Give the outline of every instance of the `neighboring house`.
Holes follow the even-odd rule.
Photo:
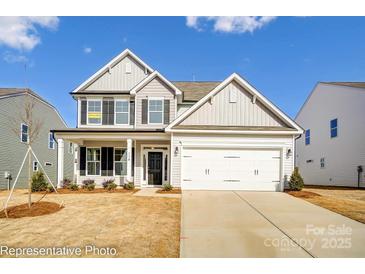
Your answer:
[[[50,129],[55,127],[62,128],[67,128],[65,123],[54,106],[50,104],[30,89],[14,88],[0,88],[0,189],[7,189],[9,181],[5,177],[6,172],[10,173],[12,180],[10,180],[10,186],[12,186],[15,180],[27,150],[27,141],[29,137],[29,125],[22,123],[20,117],[25,115],[25,111],[24,107],[30,103],[34,103],[33,113],[34,121],[38,120],[42,121],[42,126],[40,129],[38,137],[32,145],[32,147],[40,163],[33,157],[32,158],[32,171],[41,170],[41,164],[50,178],[54,184],[57,182],[57,144]],[[64,175],[72,177],[73,173],[73,152],[72,148],[67,142],[65,152]],[[16,188],[27,188],[28,184],[28,161],[26,161],[19,177]]]
[[[358,166],[365,168],[365,82],[320,82],[315,87],[300,110],[295,120],[299,124],[305,129],[305,133],[301,138],[296,141],[296,148],[297,154],[296,165],[298,166],[306,184],[317,185],[349,186],[354,187],[360,186],[365,187],[365,181],[364,172],[358,172]]]
[[[293,165],[294,138],[302,133],[302,129],[239,75],[233,74],[222,82],[171,82],[144,62],[129,50],[125,50],[70,93],[78,104],[78,127],[73,129],[59,129],[53,130],[59,143],[65,140],[78,144],[75,175],[79,184],[86,179],[94,179],[99,186],[104,179],[113,178],[119,186],[127,182],[133,182],[138,187],[160,186],[166,183],[185,189],[233,189],[282,191],[285,177],[292,175]]]

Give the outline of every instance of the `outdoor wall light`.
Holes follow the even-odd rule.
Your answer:
[[[174,155],[177,156],[179,152],[179,148],[180,147],[176,146],[174,151]]]
[[[287,150],[286,156],[289,157],[292,155],[292,150],[290,148],[288,149]]]

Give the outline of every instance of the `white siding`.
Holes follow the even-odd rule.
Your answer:
[[[297,164],[306,184],[349,186],[357,186],[357,166],[362,165],[365,169],[365,89],[347,87],[325,84],[319,84],[315,89],[295,121],[305,129],[310,129],[311,135],[311,144],[306,146],[304,142],[304,135],[296,141],[297,153]],[[330,138],[330,120],[338,118],[338,136],[334,138]],[[325,157],[325,169],[320,169],[320,158]],[[362,181],[362,186],[365,186],[365,172],[363,172]],[[307,164],[307,160],[312,160],[313,162]]]
[[[83,90],[88,91],[126,91],[131,89],[149,75],[145,74],[145,68],[136,62],[132,57],[126,56],[111,68],[110,71],[111,72],[107,71]],[[126,70],[128,62],[130,65],[131,72],[128,74]]]
[[[172,158],[172,170],[171,181],[173,186],[178,187],[181,185],[181,158],[183,147],[192,145],[197,146],[211,146],[215,147],[220,146],[229,146],[234,147],[251,145],[254,146],[273,146],[284,149],[285,152],[289,149],[293,150],[293,140],[292,136],[263,136],[225,135],[219,134],[221,135],[185,134],[179,134],[173,133],[171,144]],[[293,169],[293,154],[287,157],[285,153],[283,160],[283,172],[281,180],[283,181],[285,176],[290,177]],[[178,147],[178,152],[175,154],[175,148]]]
[[[258,100],[254,104],[252,101],[252,95],[245,90],[235,82],[232,82],[215,95],[212,100],[209,100],[193,113],[184,120],[180,125],[207,125],[230,126],[286,126],[276,118],[275,115],[262,105]],[[237,101],[236,103],[230,103],[230,91],[232,90],[236,91]]]
[[[174,120],[176,115],[176,99],[174,95],[174,92],[159,79],[155,78],[138,92],[137,91],[136,98],[136,128],[163,128],[167,125],[154,125],[142,124],[142,99],[147,99],[150,97],[159,97],[170,100],[170,122]]]

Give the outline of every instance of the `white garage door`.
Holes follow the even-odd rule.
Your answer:
[[[182,189],[200,189],[223,190],[251,190],[274,191],[280,190],[280,151],[276,150],[260,150],[238,149],[191,148],[184,148],[183,152],[182,167]]]

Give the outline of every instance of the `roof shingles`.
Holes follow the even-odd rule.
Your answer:
[[[185,81],[172,81],[172,82],[183,94],[183,101],[197,102],[198,101],[206,95],[212,90],[220,84],[222,82],[214,81],[191,81],[193,82]]]

